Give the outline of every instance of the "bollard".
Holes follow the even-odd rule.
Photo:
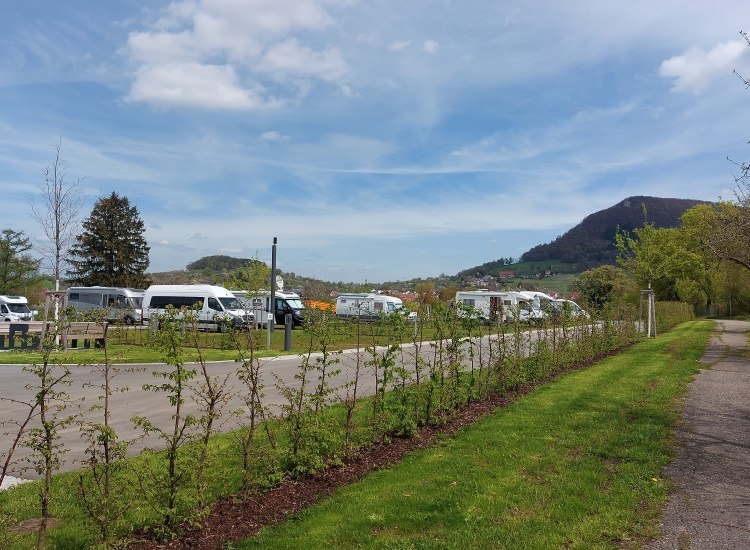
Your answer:
[[[284,347],[284,351],[291,351],[291,338],[293,326],[293,315],[288,312],[285,316],[285,328]]]

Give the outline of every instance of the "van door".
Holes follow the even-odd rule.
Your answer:
[[[209,297],[202,310],[200,316],[200,321],[203,323],[205,328],[218,328],[218,318],[224,310],[217,298]]]
[[[286,313],[291,313],[291,309],[283,298],[275,298],[275,324],[280,325],[285,325],[285,317]]]

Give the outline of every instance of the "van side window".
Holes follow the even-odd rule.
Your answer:
[[[92,304],[98,306],[100,306],[102,302],[102,295],[99,293],[80,293],[80,301],[84,303]]]
[[[212,310],[219,311],[223,311],[223,310],[218,300],[212,297],[211,297],[209,298],[208,299],[208,308]]]
[[[6,305],[4,304],[0,304],[0,312],[5,313],[9,313],[9,311]]]
[[[75,292],[77,293],[70,293],[70,300],[79,300],[79,293]]]
[[[158,296],[156,295],[151,298],[150,307],[152,309],[164,309],[169,305],[177,309],[184,307],[192,308],[195,304],[200,304],[199,308],[202,308],[203,298],[195,296]]]

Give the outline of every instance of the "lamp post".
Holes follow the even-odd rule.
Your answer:
[[[271,350],[271,340],[274,329],[275,317],[275,301],[276,269],[276,259],[277,237],[274,237],[272,247],[271,276],[271,284],[269,308],[271,316],[267,324],[268,329],[267,336],[267,349]]]

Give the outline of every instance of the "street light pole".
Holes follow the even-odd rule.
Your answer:
[[[272,251],[271,274],[271,284],[269,308],[272,317],[269,319],[267,324],[268,328],[267,337],[267,349],[271,350],[271,340],[274,329],[275,317],[275,302],[276,270],[276,259],[277,237],[273,237]]]

